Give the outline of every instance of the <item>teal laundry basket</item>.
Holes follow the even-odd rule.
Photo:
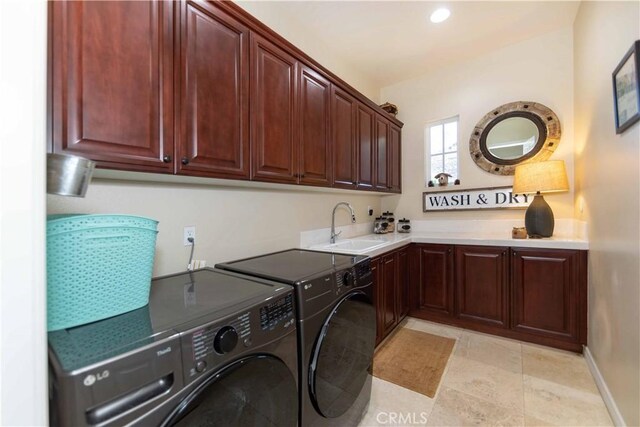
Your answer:
[[[52,331],[90,323],[137,309],[148,304],[155,249],[158,222],[152,219],[137,216],[121,215],[70,214],[66,215],[50,215],[47,219],[47,314],[48,331]]]

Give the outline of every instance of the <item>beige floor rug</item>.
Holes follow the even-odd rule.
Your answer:
[[[402,328],[386,341],[382,345],[374,355],[373,370],[373,375],[379,378],[422,394],[432,398],[434,397],[452,351],[455,344],[455,339],[447,338],[405,328]]]

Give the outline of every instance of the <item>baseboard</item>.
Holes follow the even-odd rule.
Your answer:
[[[583,354],[587,364],[598,388],[615,426],[620,427],[626,427],[625,422],[606,383],[594,360],[592,355],[588,347],[584,346]]]

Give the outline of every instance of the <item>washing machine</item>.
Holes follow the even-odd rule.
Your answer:
[[[50,422],[54,426],[296,426],[298,422],[297,345],[294,296],[292,287],[279,283],[211,269],[153,279],[149,305],[138,310],[83,326],[49,333],[50,389]]]
[[[370,400],[376,323],[373,301],[373,276],[369,257],[354,256],[296,249],[275,253],[216,265],[216,268],[274,281],[294,286],[295,292],[297,320],[299,368],[300,425],[304,427],[311,426],[357,426],[366,411]]]

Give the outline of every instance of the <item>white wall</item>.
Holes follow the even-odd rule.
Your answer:
[[[588,347],[627,425],[632,426],[640,425],[640,231],[640,122],[634,125],[621,135],[615,135],[611,73],[635,40],[640,39],[640,2],[582,2],[574,24],[575,110],[575,137],[576,217],[587,221],[590,245],[589,264],[589,326]],[[612,179],[603,179],[603,173],[609,174]]]
[[[177,184],[146,183],[94,180],[84,199],[48,195],[48,213],[120,213],[151,217],[159,221],[154,276],[186,270],[190,247],[183,246],[183,226],[196,225],[196,244],[194,258],[207,261],[210,266],[216,263],[299,246],[301,231],[330,227],[331,221],[331,212],[335,204],[340,201],[350,202],[356,211],[357,223],[372,221],[367,215],[367,207],[371,206],[380,214],[380,196],[351,192],[344,194],[281,190],[254,189]],[[350,225],[350,217],[347,211],[338,210],[336,214],[336,225]]]
[[[45,113],[46,61],[46,15],[47,5],[45,1],[18,1],[0,1],[0,165],[0,279],[0,425],[7,426],[25,425],[30,426],[45,425],[48,419],[47,404],[47,367],[45,307],[46,302],[44,242],[45,186]]]
[[[449,212],[422,213],[422,192],[426,190],[424,182],[424,129],[428,122],[459,115],[459,162],[461,185],[455,188],[476,188],[512,185],[513,176],[505,177],[491,174],[478,168],[469,155],[468,142],[474,126],[490,110],[505,103],[522,100],[539,102],[551,108],[558,115],[562,129],[561,142],[551,159],[565,159],[570,182],[573,182],[573,92],[572,29],[569,27],[521,42],[492,52],[479,58],[445,67],[421,77],[382,88],[380,98],[399,105],[398,118],[405,123],[402,136],[403,195],[383,198],[383,210],[389,209],[398,215],[416,219],[467,219],[524,218],[524,210]],[[554,211],[556,218],[573,218],[573,187],[570,193],[544,196]]]
[[[335,51],[331,46],[326,44],[305,29],[303,23],[287,11],[287,1],[256,1],[234,0],[234,2],[282,36],[370,99],[377,103],[379,99],[379,86],[364,70],[359,70],[346,60],[336,55]],[[326,31],[332,31],[328,27]]]

